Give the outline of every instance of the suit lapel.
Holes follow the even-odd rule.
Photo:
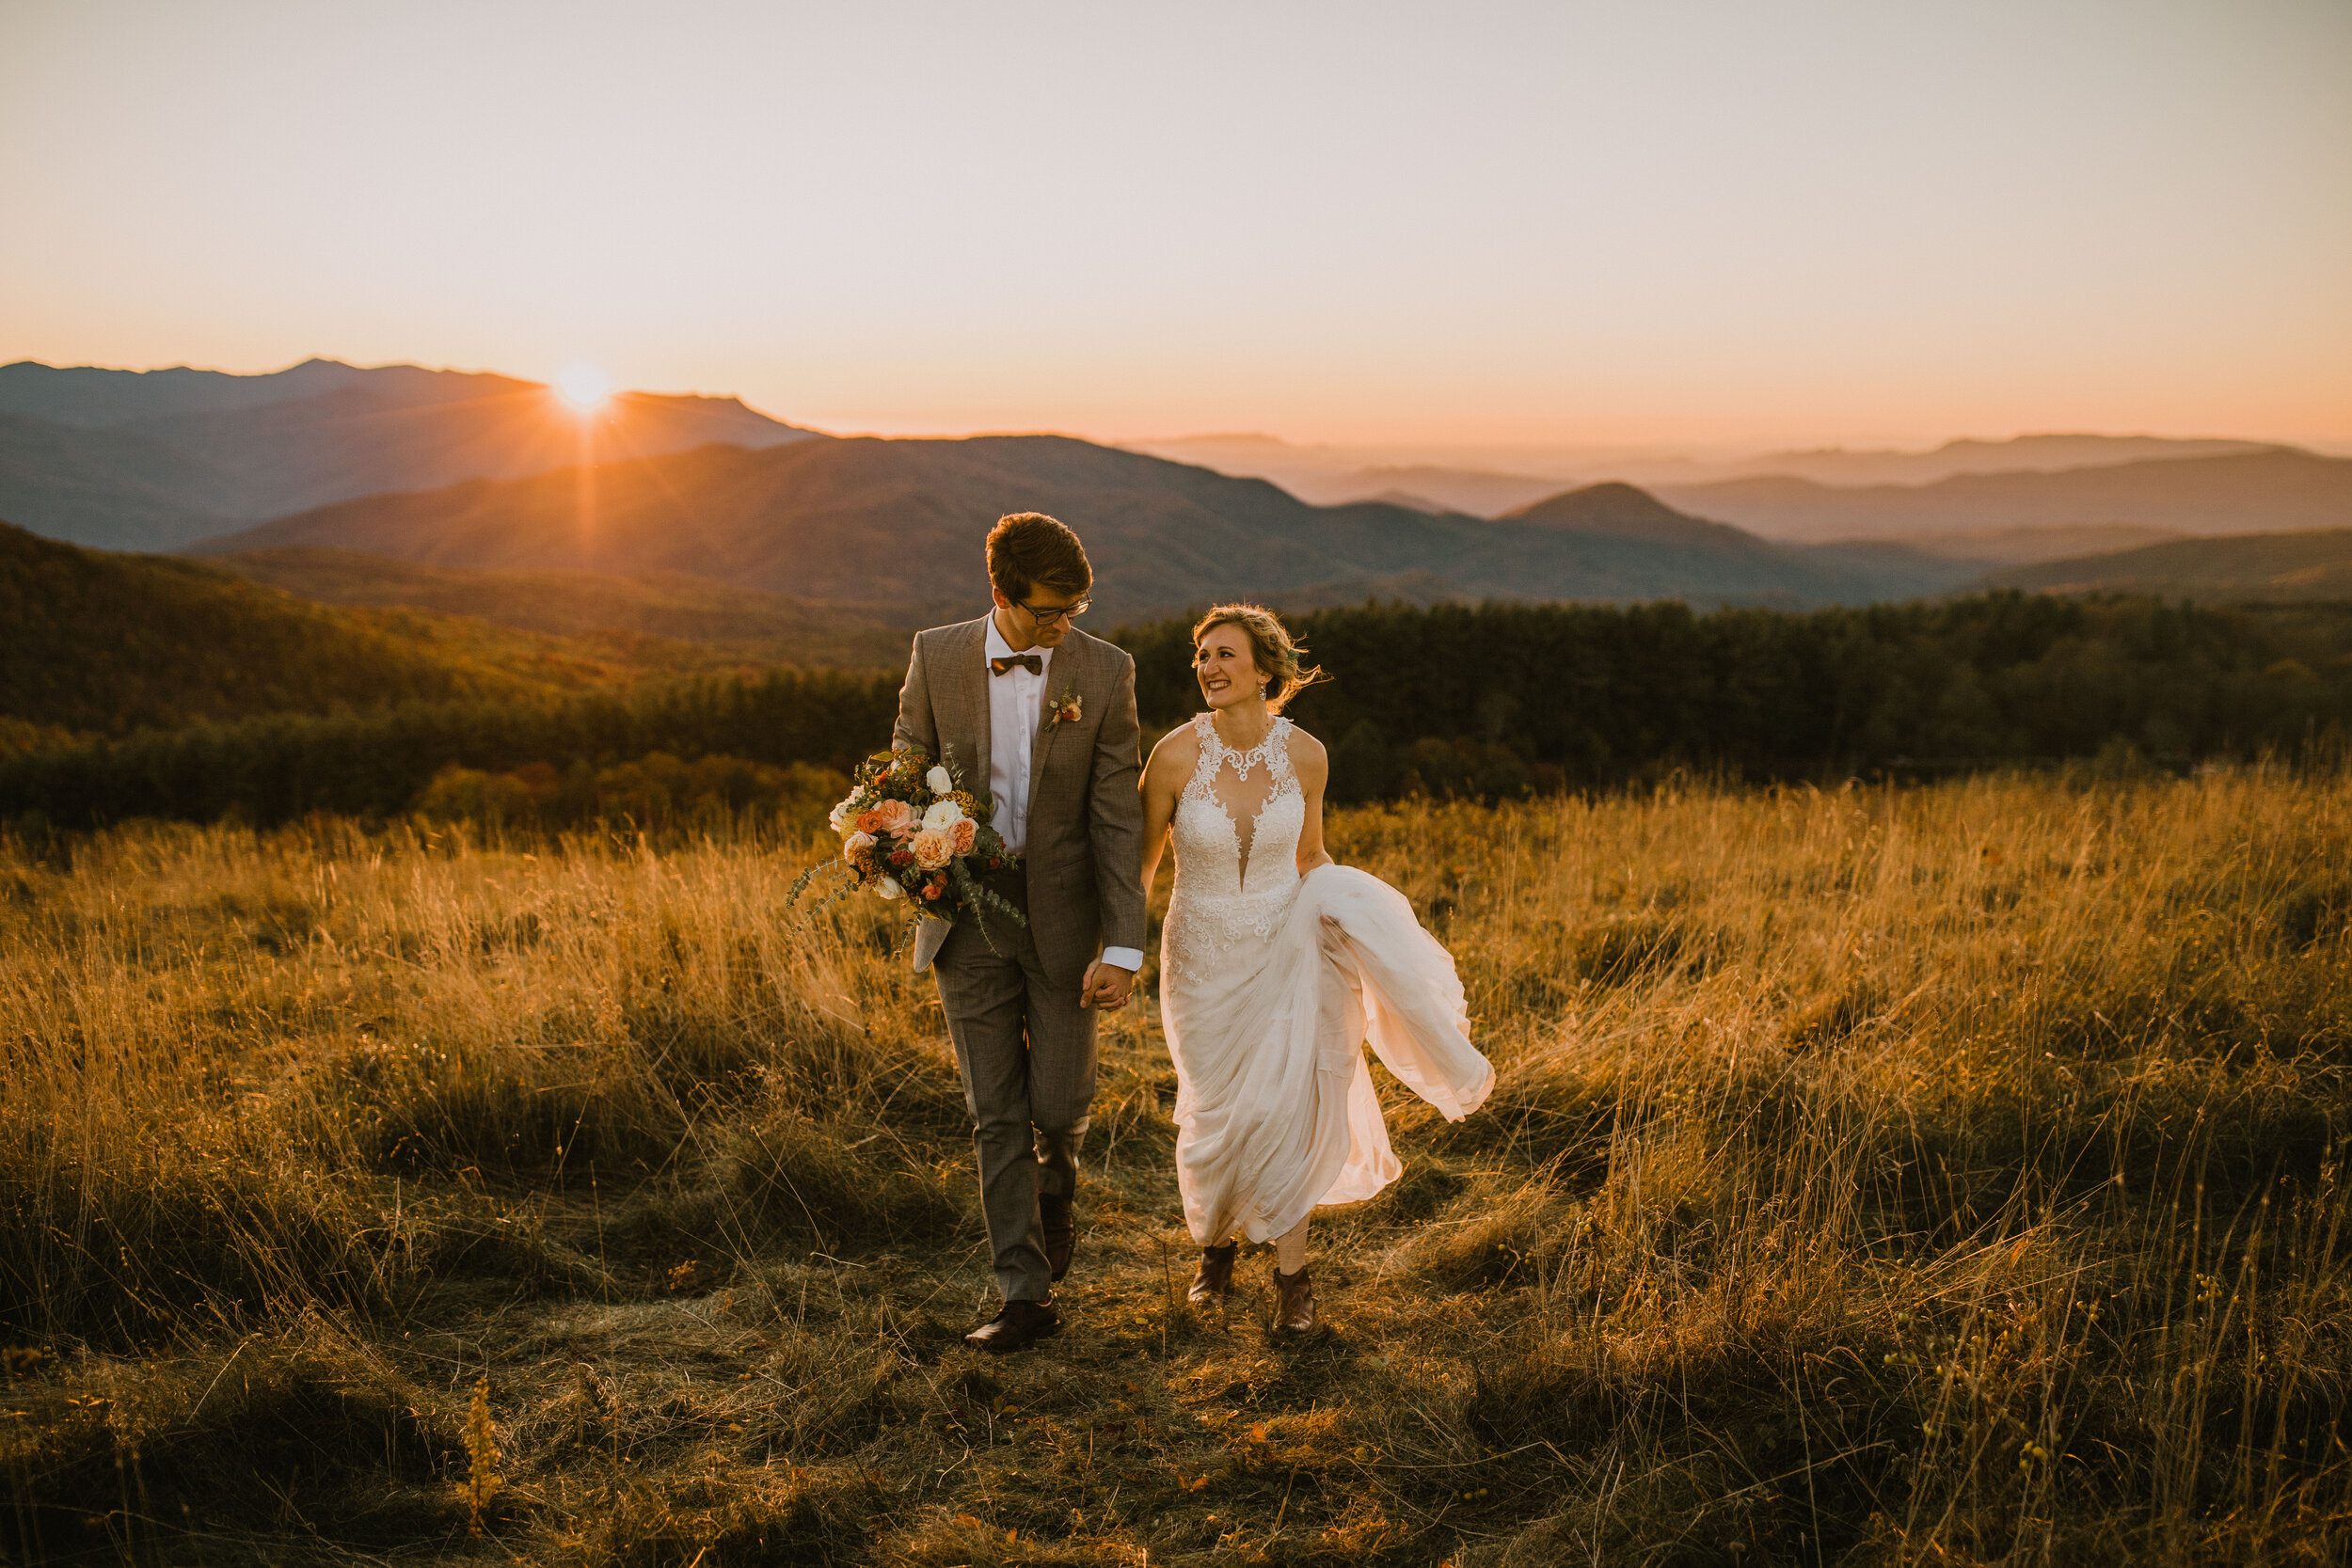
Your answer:
[[[1055,651],[1041,697],[1038,728],[1033,739],[1027,816],[1033,831],[1037,818],[1037,803],[1050,749],[1062,725],[1056,721],[1055,703],[1063,691],[1079,691],[1083,702],[1083,668],[1085,650],[1082,635],[1073,633]]]
[[[960,626],[950,647],[952,705],[948,710],[961,728],[960,750],[967,753],[952,759],[964,772],[964,786],[977,796],[988,793],[991,763],[991,716],[985,656],[986,617]]]

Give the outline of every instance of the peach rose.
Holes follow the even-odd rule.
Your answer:
[[[968,817],[957,822],[949,832],[952,850],[956,855],[969,854],[974,848],[977,839],[977,825]]]
[[[873,831],[898,835],[906,832],[916,820],[916,815],[907,802],[896,799],[884,801],[868,814],[876,819],[877,827]]]
[[[950,833],[944,830],[930,830],[914,834],[909,845],[917,865],[926,870],[935,870],[945,866],[953,854]]]
[[[843,858],[853,864],[858,863],[866,851],[871,848],[876,840],[868,832],[859,832],[854,833],[845,842]]]

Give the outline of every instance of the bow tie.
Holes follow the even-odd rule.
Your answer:
[[[1034,654],[1025,654],[1000,657],[992,657],[989,661],[993,675],[1002,675],[1014,667],[1024,668],[1033,675],[1041,674],[1043,661],[1041,656]]]

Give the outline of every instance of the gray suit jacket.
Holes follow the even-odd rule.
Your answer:
[[[1073,629],[1054,651],[1033,749],[1025,857],[1029,918],[1041,963],[1053,982],[1075,988],[1104,946],[1145,947],[1146,914],[1141,885],[1140,733],[1135,699],[1133,659],[1123,649]],[[989,783],[991,725],[983,618],[923,631],[915,637],[893,742],[916,747],[951,765],[966,788],[985,797]],[[919,927],[914,966],[928,967],[947,937],[948,923],[926,918]],[[1080,718],[1057,723],[1054,705],[1072,690],[1080,699]]]

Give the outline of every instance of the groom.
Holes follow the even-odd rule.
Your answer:
[[[914,966],[933,969],[974,1125],[983,1209],[1003,1309],[965,1341],[995,1354],[1020,1350],[1061,1327],[1049,1286],[1064,1277],[1074,1246],[1076,1153],[1088,1126],[1096,1069],[1094,1008],[1124,1006],[1141,961],[1146,920],[1140,879],[1139,731],[1130,655],[1073,626],[1088,606],[1091,569],[1077,535],[1053,517],[1026,512],[1001,517],[986,539],[994,610],[979,619],[918,633],[902,693],[893,743],[930,752],[993,805],[992,824],[1021,864],[983,879],[1027,916],[1025,926],[992,915],[986,934],[968,922],[921,921]]]

